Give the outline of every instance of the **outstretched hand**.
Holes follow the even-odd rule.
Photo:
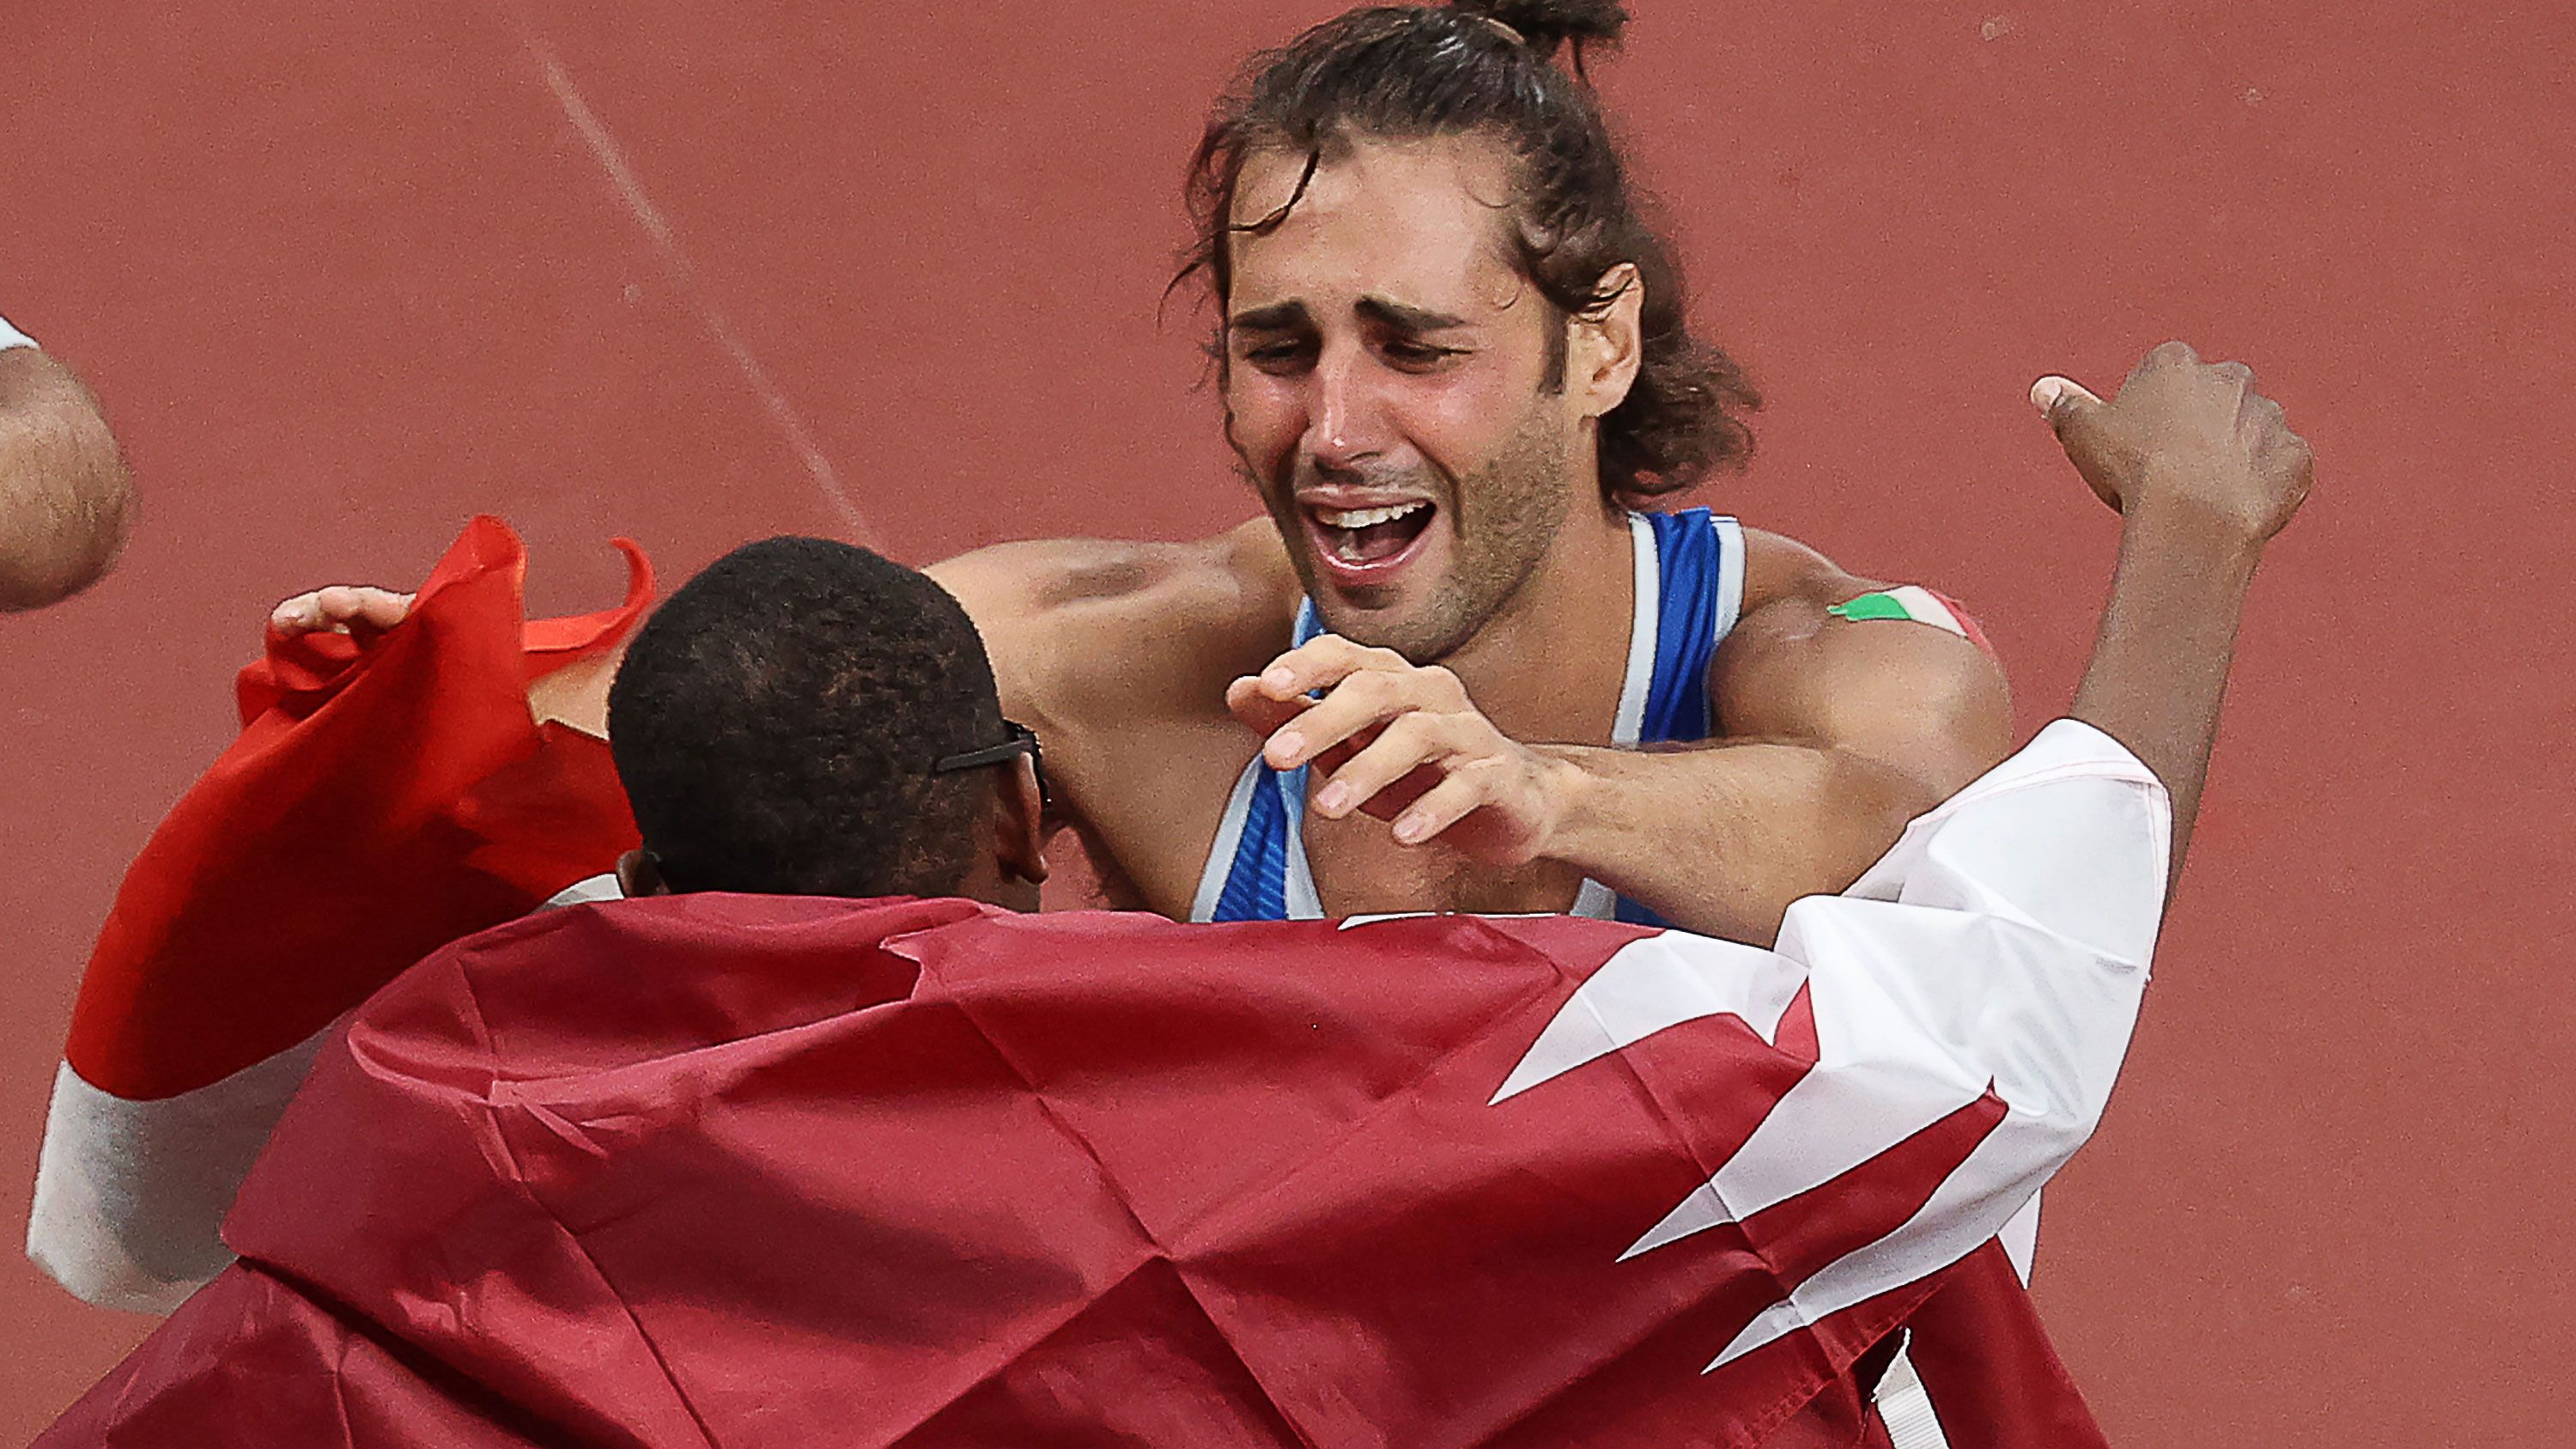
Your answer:
[[[1238,678],[1227,688],[1227,707],[1243,724],[1264,736],[1263,759],[1276,770],[1311,764],[1324,781],[1309,791],[1310,809],[1334,820],[1358,811],[1391,822],[1395,839],[1410,846],[1436,838],[1489,865],[1520,865],[1539,857],[1559,816],[1566,765],[1506,736],[1477,709],[1452,671],[1436,665],[1416,666],[1395,653],[1326,634],[1279,656],[1260,675]]]

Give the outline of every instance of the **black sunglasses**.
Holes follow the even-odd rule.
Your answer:
[[[931,772],[937,774],[1004,764],[1023,754],[1030,759],[1039,789],[1042,806],[1051,803],[1043,761],[1037,735],[1029,727],[1006,719],[1003,724],[1012,738],[1001,744],[948,756],[934,761]]]

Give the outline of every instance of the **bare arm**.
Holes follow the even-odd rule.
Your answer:
[[[1216,816],[1251,744],[1219,705],[1226,681],[1276,651],[1288,631],[1297,590],[1268,521],[1258,519],[1223,536],[1187,543],[1050,540],[998,544],[935,564],[924,571],[960,600],[986,641],[1004,713],[1039,732],[1055,808],[1049,824],[1077,829],[1112,900],[1185,916]],[[409,614],[413,596],[371,587],[333,586],[285,600],[271,614],[270,627],[287,632],[389,630]],[[605,736],[605,699],[615,660],[604,655],[536,679],[529,696],[536,717]]]
[[[1858,669],[1826,641],[1858,643],[1871,631],[1826,627],[1805,666],[1776,678],[1759,651],[1728,699],[1780,711],[1767,727],[1813,736],[1810,748],[1748,747],[1712,750],[1674,770],[1596,750],[1567,756],[1565,842],[1553,848],[1650,905],[1666,890],[1680,903],[1776,928],[1782,893],[1831,874],[1847,885],[1910,816],[1990,766],[1971,741],[2002,748],[1990,731],[2002,701],[1932,652]],[[2033,390],[2086,482],[2125,518],[2120,560],[2087,672],[2070,713],[2119,740],[2161,779],[2173,799],[2171,886],[2185,855],[2215,737],[2238,621],[2262,548],[2301,506],[2313,478],[2310,451],[2241,363],[2205,364],[2188,346],[2170,342],[2148,354],[2110,404],[2059,378]],[[1653,817],[1664,841],[1689,839],[1678,802],[1656,803],[1657,791],[1687,778],[1705,789],[1685,802],[1699,809],[1733,808],[1768,831],[1792,831],[1767,843],[1735,833],[1742,881],[1716,880],[1715,894],[1692,898],[1696,862],[1661,859],[1643,825],[1620,828],[1617,811]],[[1932,694],[1908,701],[1910,688],[1929,683]],[[1905,716],[1892,730],[1872,719]],[[1722,849],[1726,832],[1703,832]]]
[[[1005,713],[1043,731],[1125,730],[1139,712],[1215,717],[1222,690],[1244,653],[1270,648],[1287,629],[1295,588],[1267,520],[1255,520],[1227,534],[1186,544],[1080,539],[1024,541],[990,546],[931,565],[923,571],[961,602],[985,639]]]
[[[1643,750],[1510,741],[1478,711],[1452,673],[1327,636],[1276,661],[1293,672],[1286,682],[1238,680],[1228,702],[1252,728],[1276,730],[1294,718],[1301,744],[1332,776],[1313,804],[1328,817],[1358,809],[1390,821],[1400,843],[1439,842],[1505,869],[1544,859],[1573,868],[1690,931],[1758,943],[1771,942],[1791,901],[1846,888],[1895,842],[1907,823],[2003,759],[2012,741],[2008,687],[1997,662],[1961,635],[1905,619],[1852,622],[1829,609],[1877,588],[1788,539],[1750,535],[1748,611],[1720,649],[1708,688],[1725,737],[1695,746]],[[1281,691],[1320,687],[1335,692],[1310,712]]]
[[[90,393],[69,370],[31,346],[0,349],[0,610],[29,610],[67,598],[104,576],[123,545],[133,508],[129,479],[115,442]]]
[[[2001,683],[1958,642],[1896,638],[1897,626],[1825,624],[1793,597],[1749,620],[1746,662],[1730,666],[1717,686],[1728,728],[1775,738],[1666,754],[1519,743],[1502,735],[1474,706],[1453,674],[1339,640],[1316,640],[1273,664],[1284,678],[1238,681],[1229,700],[1253,727],[1275,730],[1296,719],[1294,752],[1334,770],[1314,808],[1336,816],[1359,808],[1389,820],[1400,843],[1440,842],[1493,865],[1562,861],[1697,931],[1767,942],[1792,899],[1846,887],[1916,815],[2002,758],[2005,709]],[[2164,780],[2175,800],[2177,866],[2211,747],[2236,621],[2259,548],[2294,512],[2308,485],[2308,452],[2240,364],[2205,364],[2179,343],[2153,351],[2112,404],[2065,384],[2049,414],[2080,473],[2126,520],[2121,567],[2075,716],[2117,737]],[[1286,691],[1332,690],[1307,712]]]
[[[1000,544],[934,565],[925,571],[960,600],[984,637],[1005,714],[1038,731],[1053,791],[1052,824],[1076,829],[1111,901],[1186,919],[1205,853],[1231,785],[1253,743],[1220,708],[1226,681],[1277,651],[1289,631],[1297,591],[1274,531],[1264,519],[1227,534],[1189,543],[1061,540]]]
[[[2302,505],[2314,479],[2310,447],[2289,428],[2280,405],[2254,391],[2252,371],[2239,363],[2206,364],[2186,345],[2171,341],[2148,353],[2108,404],[2062,377],[2042,379],[2033,392],[2087,483],[2125,518],[2118,570],[2091,661],[2070,713],[2118,739],[2162,779],[2173,799],[2172,880],[2184,859],[2214,742],[2239,617],[2261,551]]]
[[[1547,852],[1690,931],[1769,942],[1792,900],[1845,888],[1894,842],[1906,823],[2002,760],[2012,743],[2009,694],[2000,665],[1967,640],[1924,624],[1896,621],[1849,622],[1825,610],[1874,586],[1823,566],[1742,621],[1721,652],[1711,692],[1729,737],[1700,748],[1655,752],[1542,745],[1537,752],[1566,767],[1562,813],[1550,831]]]

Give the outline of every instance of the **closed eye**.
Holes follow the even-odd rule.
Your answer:
[[[1265,343],[1244,349],[1241,354],[1244,361],[1261,370],[1274,372],[1292,369],[1311,359],[1314,348],[1310,341],[1289,339]]]
[[[1468,349],[1435,345],[1416,341],[1397,339],[1382,344],[1381,351],[1392,362],[1402,368],[1419,371],[1432,369],[1452,358],[1465,355]]]

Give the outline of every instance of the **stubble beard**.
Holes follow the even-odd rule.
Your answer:
[[[1567,516],[1561,483],[1569,447],[1541,408],[1534,405],[1521,426],[1483,467],[1461,479],[1441,475],[1433,494],[1445,497],[1444,514],[1431,525],[1451,529],[1451,565],[1426,600],[1397,618],[1382,610],[1344,610],[1330,589],[1319,588],[1312,544],[1294,497],[1293,478],[1259,488],[1309,600],[1314,600],[1325,629],[1363,645],[1390,649],[1418,666],[1441,662],[1465,647],[1514,604],[1547,555]]]

